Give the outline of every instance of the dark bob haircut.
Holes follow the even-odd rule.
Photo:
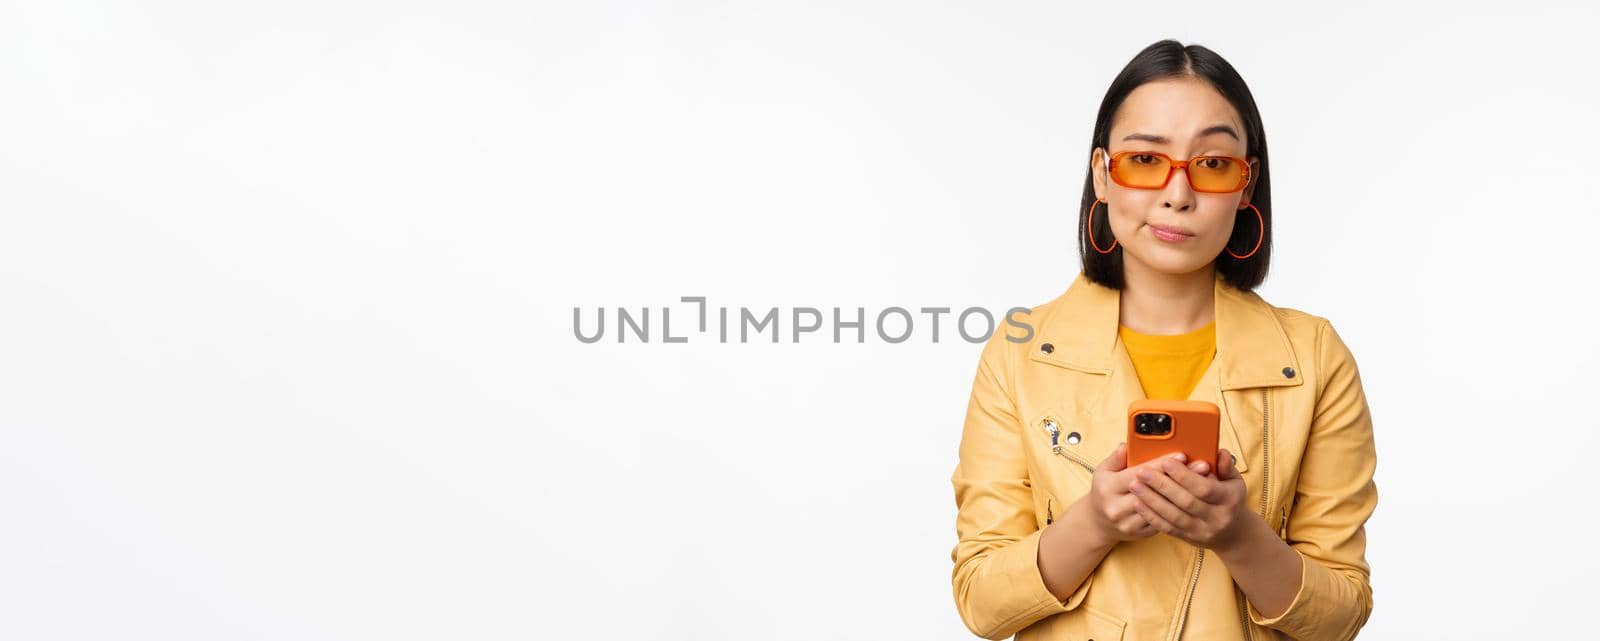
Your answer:
[[[1254,215],[1238,215],[1227,247],[1240,254],[1249,253],[1260,233],[1262,246],[1251,257],[1241,260],[1220,251],[1215,266],[1224,280],[1242,290],[1254,290],[1267,276],[1271,251],[1272,225],[1269,166],[1266,139],[1257,106],[1244,80],[1226,60],[1208,48],[1198,45],[1186,46],[1167,38],[1141,50],[1122,70],[1110,85],[1099,108],[1090,148],[1090,159],[1096,147],[1110,149],[1109,140],[1112,121],[1118,109],[1133,90],[1148,82],[1172,78],[1197,78],[1207,81],[1232,105],[1242,118],[1247,140],[1247,155],[1259,158],[1259,168],[1252,175],[1253,189],[1250,200],[1261,212],[1264,228],[1258,231]],[[1124,286],[1123,253],[1120,243],[1111,253],[1103,254],[1090,250],[1088,233],[1091,210],[1095,200],[1092,166],[1086,173],[1078,225],[1078,244],[1083,272],[1091,281],[1119,290]],[[1098,245],[1104,247],[1113,243],[1108,223],[1095,224]],[[1097,207],[1103,217],[1108,208]]]

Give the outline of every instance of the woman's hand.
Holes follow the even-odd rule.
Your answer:
[[[1202,548],[1215,549],[1228,547],[1240,538],[1239,534],[1251,514],[1245,506],[1246,487],[1227,450],[1219,448],[1216,474],[1211,474],[1204,461],[1187,466],[1174,460],[1162,459],[1160,465],[1139,466],[1128,489],[1136,499],[1134,509],[1151,527]]]
[[[1128,491],[1139,472],[1147,470],[1158,472],[1162,463],[1171,459],[1179,468],[1183,467],[1181,454],[1165,456],[1128,469],[1126,464],[1127,446],[1123,442],[1095,468],[1091,488],[1087,496],[1089,519],[1100,539],[1108,544],[1147,538],[1161,531],[1150,520],[1137,511],[1142,505],[1137,497]]]

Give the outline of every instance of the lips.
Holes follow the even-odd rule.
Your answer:
[[[1195,234],[1182,227],[1174,226],[1162,225],[1151,223],[1147,224],[1155,231],[1163,232],[1167,235],[1195,236]]]
[[[1171,243],[1177,243],[1187,241],[1196,235],[1181,227],[1164,225],[1159,225],[1152,223],[1148,223],[1153,236],[1159,240]]]

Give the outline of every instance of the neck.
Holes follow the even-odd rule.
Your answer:
[[[1157,271],[1124,254],[1124,286],[1120,293],[1119,322],[1133,331],[1147,334],[1166,335],[1186,333],[1200,328],[1214,320],[1214,289],[1215,267],[1209,264],[1205,268],[1182,274],[1170,274]]]

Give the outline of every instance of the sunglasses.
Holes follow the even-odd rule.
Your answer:
[[[1177,161],[1162,153],[1150,151],[1122,151],[1110,156],[1107,161],[1107,172],[1115,183],[1124,187],[1143,189],[1160,189],[1166,186],[1175,170],[1184,169],[1190,187],[1196,192],[1211,193],[1229,193],[1242,190],[1250,180],[1250,167],[1247,161],[1237,157],[1214,155],[1198,155],[1186,161]]]

